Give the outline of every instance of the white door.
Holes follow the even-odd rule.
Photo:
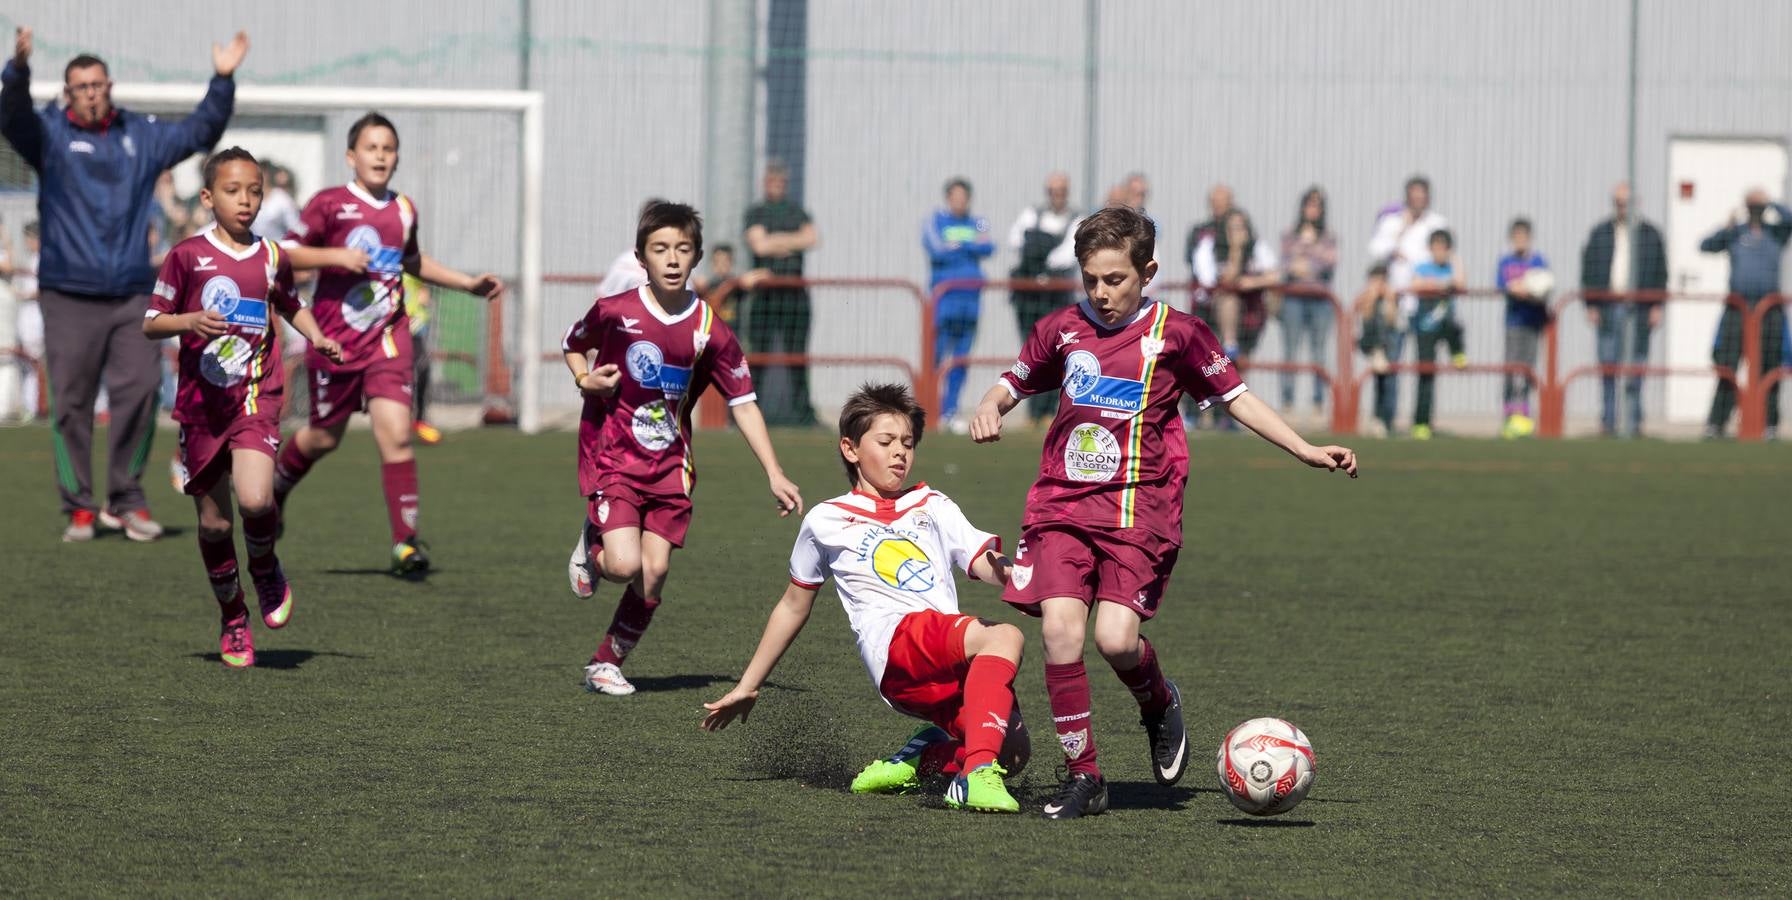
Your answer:
[[[1777,202],[1783,197],[1788,173],[1787,145],[1777,139],[1688,137],[1671,139],[1669,153],[1666,245],[1670,291],[1700,294],[1722,294],[1728,289],[1728,255],[1700,253],[1699,242],[1740,213],[1746,191],[1760,186]],[[1674,367],[1708,367],[1721,306],[1714,303],[1686,301],[1669,303],[1661,335],[1666,365]],[[1665,413],[1670,422],[1700,422],[1706,416],[1715,382],[1709,376],[1668,378]]]

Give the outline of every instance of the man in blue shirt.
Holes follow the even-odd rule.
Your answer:
[[[1782,204],[1770,203],[1764,189],[1754,188],[1745,197],[1746,220],[1733,217],[1728,225],[1705,239],[1699,248],[1706,253],[1728,252],[1730,256],[1729,292],[1740,295],[1751,310],[1765,297],[1779,290],[1781,257],[1788,241],[1792,239],[1792,211]],[[1783,304],[1776,303],[1764,315],[1761,332],[1761,366],[1763,374],[1783,364],[1789,339]],[[1713,360],[1717,366],[1735,369],[1741,357],[1742,312],[1726,305],[1714,343]],[[1719,379],[1704,434],[1708,438],[1721,438],[1735,404],[1736,390],[1733,383]],[[1766,435],[1769,440],[1778,439],[1780,382],[1770,386],[1766,406]]]
[[[946,208],[934,211],[922,231],[922,242],[930,260],[930,287],[937,288],[947,281],[982,279],[981,261],[995,252],[988,221],[970,214],[971,186],[967,180],[956,177],[946,184]],[[980,287],[948,289],[939,299],[935,311],[936,365],[943,368],[953,361],[969,355],[975,337],[980,305]],[[966,366],[951,368],[946,377],[940,411],[947,428],[954,433],[968,433],[968,424],[958,418],[958,399],[967,376]]]
[[[18,28],[13,56],[0,73],[0,133],[39,175],[38,204],[42,230],[40,302],[44,319],[56,469],[64,513],[70,518],[64,541],[90,541],[96,519],[138,541],[156,540],[163,530],[149,515],[140,483],[156,423],[156,393],[160,378],[158,344],[143,339],[141,325],[155,279],[148,240],[152,193],[159,174],[188,156],[208,149],[221,136],[234,107],[234,72],[248,51],[247,35],[239,32],[228,47],[213,46],[214,79],[194,114],[174,123],[113,107],[108,67],[98,56],[78,55],[65,66],[64,101],[33,110],[30,94],[32,30]],[[99,509],[93,499],[90,452],[94,399],[103,380],[110,402],[108,503]]]

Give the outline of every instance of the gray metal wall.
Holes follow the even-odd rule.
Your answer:
[[[929,0],[896,4],[812,0],[807,200],[824,238],[809,267],[818,276],[892,275],[925,281],[917,228],[953,174],[972,179],[976,206],[1001,233],[1053,167],[1070,170],[1082,198],[1086,131],[1094,121],[1099,189],[1135,169],[1149,175],[1170,277],[1186,278],[1181,236],[1202,217],[1207,186],[1224,179],[1265,233],[1286,229],[1301,189],[1316,182],[1331,192],[1331,218],[1344,246],[1339,288],[1357,287],[1374,210],[1398,197],[1403,178],[1417,171],[1432,177],[1436,207],[1451,218],[1471,283],[1489,283],[1508,220],[1521,213],[1535,220],[1540,248],[1567,282],[1578,275],[1578,247],[1624,167],[1628,0],[1462,2],[1293,0],[1263,4],[1142,0],[1100,4],[1097,103],[1092,120],[1086,104],[1083,0],[993,0],[978,5]],[[752,151],[703,145],[704,63],[711,44],[739,47],[739,36],[712,34],[707,0],[643,3],[547,1],[529,4],[528,80],[548,96],[547,271],[596,272],[631,241],[634,209],[649,194],[697,200],[719,188],[704,182],[706,154]],[[244,81],[456,88],[522,87],[522,3],[408,1],[234,6],[227,22],[216,3],[14,0],[0,22],[37,28],[41,77],[59,77],[61,59],[88,48],[108,57],[119,80],[199,80],[209,73],[208,44],[243,26],[255,40]],[[1792,5],[1772,0],[1641,3],[1639,209],[1659,222],[1665,208],[1667,141],[1671,134],[1792,134]],[[404,116],[406,185],[418,193],[433,252],[458,264],[514,268],[514,239],[483,223],[510,222],[516,182],[515,141],[505,116]],[[815,335],[816,352],[909,354],[918,334],[909,302],[893,292],[822,292]],[[1492,378],[1444,379],[1444,410],[1481,413],[1498,409]],[[978,352],[1001,356],[1017,344],[1005,298],[990,297]],[[1468,308],[1471,356],[1500,357],[1499,314],[1492,303]],[[590,299],[582,286],[550,289],[545,328],[554,336]],[[1590,336],[1571,326],[1565,344],[1570,362],[1590,356]],[[824,378],[823,405],[869,369]],[[737,222],[712,221],[710,241],[736,236]],[[710,174],[738,192],[739,168]],[[986,267],[999,275],[1013,263],[1006,251]],[[1271,332],[1263,358],[1280,354]]]

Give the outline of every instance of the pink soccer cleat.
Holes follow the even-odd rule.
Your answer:
[[[227,613],[223,620],[220,638],[220,657],[226,668],[239,669],[252,667],[254,663],[254,646],[247,611],[239,594],[235,607],[236,613]]]

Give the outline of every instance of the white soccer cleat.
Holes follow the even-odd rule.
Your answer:
[[[595,663],[585,667],[585,676],[582,683],[586,691],[616,696],[624,696],[634,693],[636,689],[622,674],[618,666],[611,663]]]
[[[128,539],[138,542],[154,542],[164,535],[164,527],[152,518],[147,509],[138,509],[119,514],[115,514],[108,510],[101,510],[96,517],[99,527],[123,532]]]
[[[594,585],[587,548],[585,529],[582,526],[579,539],[569,559],[568,568],[569,580],[572,592],[578,599],[590,599],[594,594]]]

